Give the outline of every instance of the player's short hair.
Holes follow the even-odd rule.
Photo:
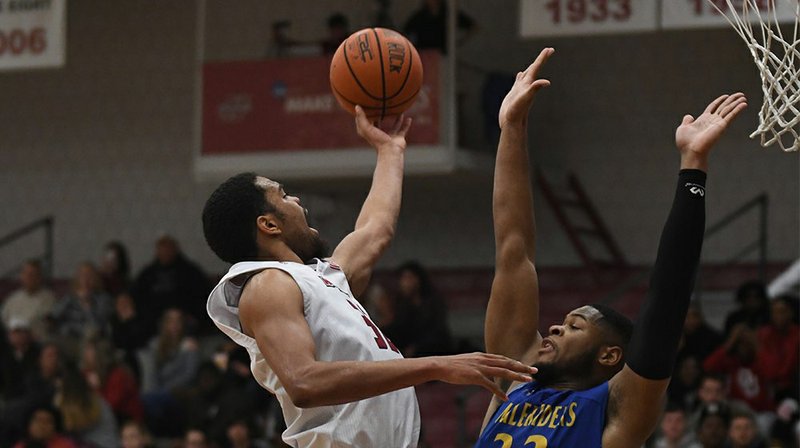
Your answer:
[[[608,306],[601,304],[592,304],[591,306],[600,312],[603,317],[597,322],[611,337],[609,343],[621,346],[624,352],[631,338],[633,330],[633,323],[627,317]]]
[[[275,213],[276,209],[265,197],[265,190],[256,184],[257,174],[250,172],[238,174],[226,180],[211,195],[204,206],[202,217],[204,236],[209,246],[218,257],[231,264],[247,260],[256,260],[258,256],[258,249],[256,239],[256,221],[257,217],[266,213]]]

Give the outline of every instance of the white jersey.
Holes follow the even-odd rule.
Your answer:
[[[414,388],[410,387],[367,399],[340,405],[303,408],[295,407],[285,389],[257,347],[255,340],[242,332],[238,312],[238,305],[243,286],[250,277],[265,269],[279,269],[291,275],[302,292],[305,316],[316,346],[315,358],[319,361],[379,361],[403,358],[398,351],[373,323],[364,309],[353,297],[344,273],[335,264],[316,259],[316,264],[305,265],[291,262],[244,262],[235,264],[212,291],[207,304],[208,313],[217,326],[235,342],[248,350],[251,360],[251,370],[260,385],[275,395],[280,402],[287,427],[282,440],[294,447],[372,447],[393,448],[416,447],[419,435],[420,419]]]

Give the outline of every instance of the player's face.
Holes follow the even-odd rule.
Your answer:
[[[535,365],[540,368],[540,375],[536,376],[542,381],[541,375],[543,370],[547,370],[557,377],[592,372],[595,364],[599,347],[598,341],[602,340],[601,330],[598,326],[597,321],[602,318],[602,314],[594,308],[589,306],[585,306],[568,313],[562,325],[554,325],[550,327],[549,335],[542,340]]]
[[[266,200],[275,207],[278,212],[282,231],[282,239],[304,262],[313,258],[321,258],[327,256],[326,249],[317,230],[309,226],[307,219],[309,211],[301,205],[300,198],[288,194],[282,185],[265,178],[259,178],[265,187]]]

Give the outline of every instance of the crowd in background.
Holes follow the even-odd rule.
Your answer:
[[[205,302],[214,280],[183,255],[176,240],[166,235],[156,240],[154,260],[132,277],[127,252],[119,242],[108,243],[98,264],[80,263],[66,292],[59,297],[44,282],[41,264],[34,260],[24,263],[19,273],[19,288],[0,300],[0,447],[224,447],[279,446],[283,423],[278,403],[251,377],[248,353],[222,337],[205,314]],[[770,299],[762,282],[747,282],[734,295],[739,307],[730,313],[721,332],[707,324],[699,307],[691,307],[686,319],[683,338],[660,427],[648,445],[654,447],[691,448],[797,446],[799,337],[797,297],[784,294]],[[452,337],[448,323],[446,304],[423,265],[410,261],[400,266],[367,294],[365,304],[380,327],[406,357],[452,354],[463,348]]]

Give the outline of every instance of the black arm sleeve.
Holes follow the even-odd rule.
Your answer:
[[[703,241],[705,226],[705,186],[706,174],[699,170],[681,170],[673,205],[663,230],[646,299],[634,328],[626,362],[633,371],[645,378],[656,380],[666,379],[671,375],[693,287]]]

